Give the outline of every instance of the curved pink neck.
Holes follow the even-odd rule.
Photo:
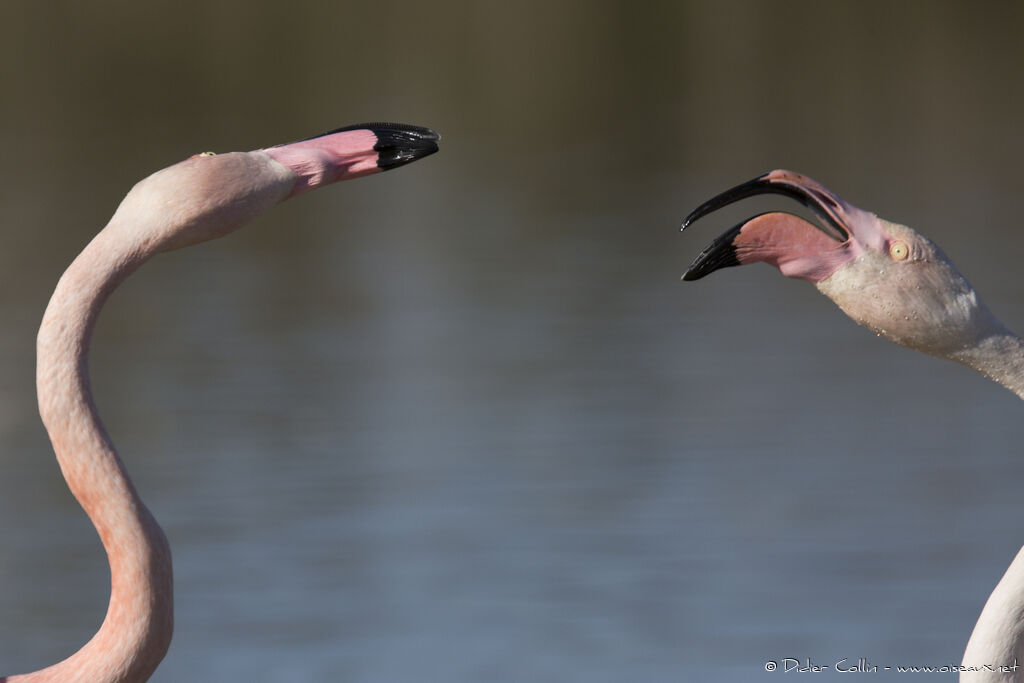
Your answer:
[[[1024,593],[1024,548],[1021,548],[986,602],[968,643],[961,663],[969,669],[961,674],[959,681],[1015,681],[1020,679],[1012,675],[1024,660],[1024,611],[1021,597]]]
[[[974,346],[951,353],[948,357],[969,367],[1004,386],[1024,400],[1024,340],[1003,329],[1001,333],[985,338]]]
[[[51,439],[61,470],[72,492],[94,524],[107,553],[111,574],[111,597],[104,622],[92,639],[69,658],[37,672],[4,678],[0,681],[17,682],[103,683],[145,681],[153,673],[169,647],[173,628],[172,570],[169,544],[156,521],[141,501],[96,412],[89,386],[87,359],[90,338],[98,312],[113,289],[151,255],[140,250],[126,252],[107,229],[97,235],[63,275],[47,307],[37,340],[37,385],[40,412]]]

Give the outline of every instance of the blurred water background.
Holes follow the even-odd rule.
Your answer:
[[[1024,4],[935,2],[176,2],[28,3],[1,4],[0,307],[0,667],[8,674],[38,668],[71,654],[99,627],[106,605],[109,576],[100,543],[62,481],[35,410],[35,329],[56,279],[137,179],[196,152],[255,149],[367,119],[431,125],[443,134],[441,153],[411,166],[290,201],[228,239],[158,258],[127,281],[101,316],[91,360],[96,401],[139,489],[172,540],[176,575],[176,639],[153,681],[771,681],[764,663],[789,657],[829,666],[863,657],[880,666],[957,664],[984,600],[1024,540],[1021,402],[964,368],[894,347],[851,323],[811,287],[762,266],[723,271],[695,284],[677,281],[688,263],[721,230],[766,207],[800,210],[782,198],[747,201],[678,235],[678,221],[702,199],[774,167],[810,174],[861,207],[920,229],[943,246],[1011,329],[1024,330],[1022,256]]]

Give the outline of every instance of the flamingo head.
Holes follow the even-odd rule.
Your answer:
[[[937,245],[911,228],[890,222],[854,206],[809,177],[777,169],[720,194],[695,209],[683,222],[684,229],[701,217],[738,200],[758,194],[775,193],[795,198],[820,218],[820,226],[785,212],[762,213],[737,225],[717,238],[697,257],[682,278],[695,281],[718,269],[763,261],[777,267],[784,275],[809,281],[857,323],[898,344],[948,359],[1003,329],[967,281]]]
[[[126,239],[138,246],[139,251],[166,251],[221,237],[235,230],[278,202],[328,184],[391,169],[436,152],[439,136],[429,129],[401,124],[371,123],[340,128],[305,140],[251,152],[235,152],[223,154],[202,153],[157,172],[137,183],[122,202],[111,224],[124,224]]]

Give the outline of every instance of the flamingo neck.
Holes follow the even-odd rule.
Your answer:
[[[975,345],[966,349],[957,351],[949,355],[951,359],[961,363],[997,382],[1024,399],[1024,340],[1007,331],[1003,331],[985,338]]]
[[[116,219],[96,236],[62,276],[45,312],[37,342],[37,386],[40,412],[67,484],[95,526],[108,556],[111,575],[111,593],[107,614],[99,630],[87,644],[65,660],[37,672],[0,679],[12,683],[59,681],[66,683],[127,683],[147,680],[168,650],[173,628],[172,566],[169,544],[160,527],[140,499],[96,411],[90,390],[87,363],[88,347],[98,312],[113,289],[151,255],[145,247],[123,247],[123,226],[117,227]]]
[[[1018,553],[988,599],[969,640],[961,663],[969,669],[961,673],[960,681],[1018,681],[1020,669],[1024,664],[1024,585],[1024,547]]]

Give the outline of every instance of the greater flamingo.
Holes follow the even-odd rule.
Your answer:
[[[715,196],[694,210],[683,222],[684,229],[703,216],[736,201],[758,194],[777,193],[796,199],[812,210],[823,222],[820,228],[794,215],[782,212],[763,213],[742,222],[715,239],[693,262],[682,279],[697,280],[720,268],[764,261],[777,267],[784,275],[810,281],[855,322],[898,344],[967,365],[1024,398],[1024,342],[1001,324],[980,299],[973,288],[935,244],[906,226],[894,224],[856,207],[812,179],[790,171],[774,170]],[[960,681],[1024,682],[1024,549],[1020,551],[986,602],[964,653]]]
[[[170,644],[173,624],[171,551],[165,535],[137,493],[95,409],[89,385],[87,358],[90,336],[101,307],[113,290],[133,271],[155,254],[224,236],[281,201],[324,185],[394,168],[436,152],[439,135],[428,129],[400,124],[374,123],[346,127],[298,142],[245,153],[200,154],[162,170],[137,183],[126,196],[105,228],[91,241],[63,274],[44,314],[37,342],[37,387],[40,412],[68,486],[94,524],[109,559],[112,589],[105,619],[93,638],[69,658],[36,672],[0,678],[0,682],[127,683],[147,680],[162,660]]]

